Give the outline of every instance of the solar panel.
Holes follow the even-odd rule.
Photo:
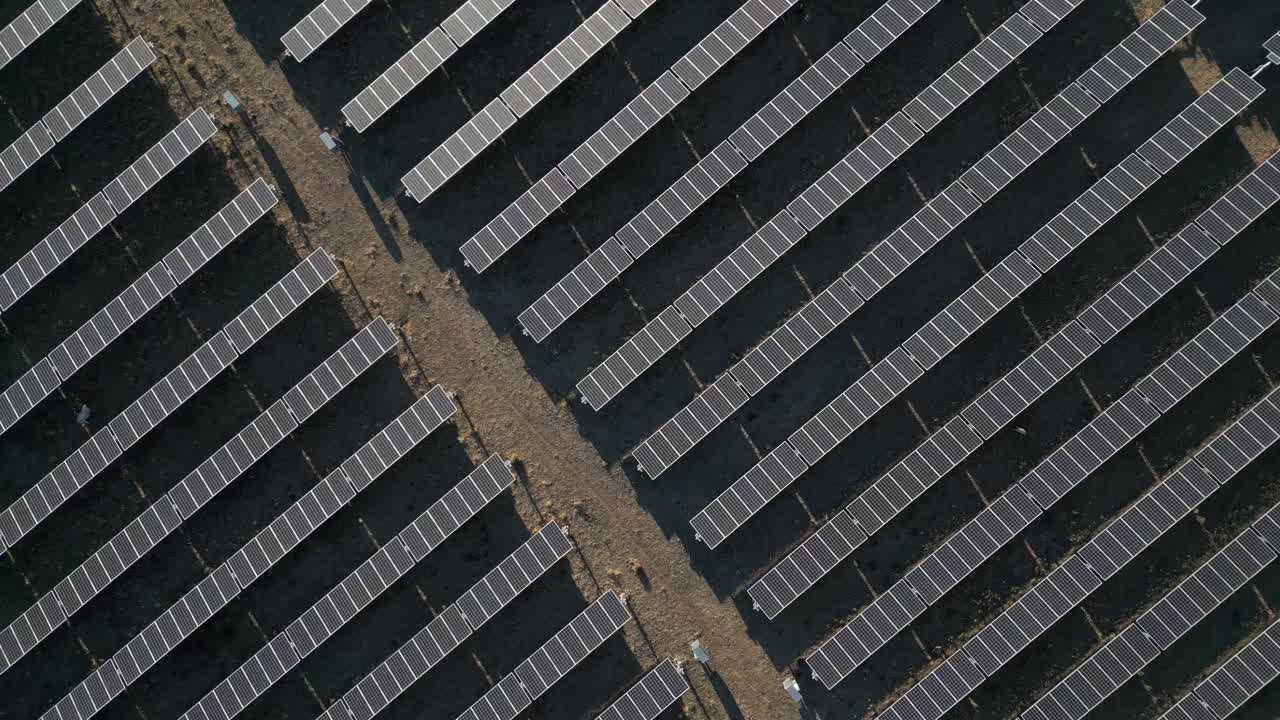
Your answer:
[[[214,571],[213,576],[228,575],[237,592],[244,590],[348,503],[364,487],[356,484],[339,468],[325,477]],[[191,614],[190,593],[167,610],[112,657],[120,681],[114,689],[86,706],[80,689],[93,686],[98,673],[92,674],[43,717],[52,720],[87,720],[205,622],[218,608],[212,605],[208,614],[198,618]],[[223,710],[203,717],[229,718],[301,660],[294,646],[277,638],[217,688],[218,704],[203,704],[203,708]],[[447,419],[455,409],[446,391],[437,386],[379,433],[369,443],[386,450],[388,464],[395,462]]]
[[[615,591],[609,590],[495,686],[457,719],[460,720],[511,720],[572,669],[582,662],[589,654],[632,619],[623,599]]]
[[[287,396],[273,404],[205,461],[87,559],[49,594],[56,597],[66,612],[75,613],[178,527],[294,430],[308,415],[294,411]],[[395,344],[396,338],[384,321],[375,321],[299,384],[304,386],[332,374],[350,360],[352,376],[340,384],[328,383],[322,392],[311,396],[311,401],[323,404]],[[377,354],[367,358],[361,353],[360,346],[376,349]],[[38,604],[11,627],[18,626],[39,608]]]
[[[966,100],[1041,35],[1024,17],[1015,14],[930,86],[850,152],[845,158],[795,198],[790,204],[671,304],[690,331],[719,309],[777,259],[922,138],[925,133]],[[644,343],[644,337],[660,319],[656,318],[577,384],[578,393],[597,412],[640,374],[654,364],[667,350],[640,352],[635,342]],[[927,97],[946,104],[934,106],[929,123],[921,120]],[[975,210],[978,202],[971,198],[966,202]],[[621,364],[628,366],[624,373],[618,373]]]
[[[116,217],[116,213],[105,193],[98,193],[18,261],[0,275],[0,311],[8,310],[24,295]]]
[[[1146,503],[1187,489],[1184,472],[1203,473],[1203,449],[1149,491],[1085,545],[1099,549],[1092,556],[1107,558],[1112,565],[1107,570],[1087,561],[1084,547],[1065,561],[974,636],[953,657],[964,656],[980,668],[983,676],[990,677],[1052,624],[1056,622],[1158,536],[1167,531],[1185,512],[1154,514]],[[1221,551],[1236,566],[1265,564],[1277,555],[1262,539],[1261,531],[1251,529],[1242,534],[1240,547]],[[1189,604],[1181,612],[1207,612],[1227,595],[1207,590],[1198,574],[1165,597],[1172,601],[1185,596]],[[1280,438],[1280,419],[1274,401],[1280,398],[1280,391],[1273,391],[1230,425],[1219,438],[1232,429],[1261,421],[1268,424],[1271,439]],[[935,669],[879,717],[895,720],[911,717],[937,720],[964,696],[960,696],[921,715],[914,715],[903,702],[915,689],[925,685],[940,671]],[[1144,627],[1125,636],[1131,652],[1126,663],[1147,662],[1139,659],[1157,647]],[[1230,475],[1212,480],[1189,495],[1180,495],[1181,502],[1191,509],[1234,475],[1234,470]],[[1219,577],[1232,566],[1216,557],[1208,563]],[[1272,508],[1256,527],[1280,517],[1280,508]],[[1184,587],[1196,589],[1196,597],[1183,594]],[[1225,579],[1217,586],[1221,589],[1230,585]],[[1156,605],[1145,618],[1154,618]],[[1263,420],[1261,411],[1274,420]],[[1105,537],[1114,542],[1103,543]]]
[[[38,122],[30,128],[11,145],[0,153],[0,191],[7,187],[27,169],[52,149],[55,141],[44,124]]]
[[[1033,0],[1021,8],[1020,12],[1030,18],[1043,30],[1048,31],[1068,13],[1084,0]]]
[[[347,124],[362,133],[447,60],[454,53],[512,4],[516,0],[468,0],[341,109]]]
[[[876,38],[886,44],[897,38],[937,4],[936,0],[917,4],[909,0],[890,0],[861,24],[845,41],[837,44],[689,170],[584,261],[521,314],[519,320],[526,333],[540,343],[629,266],[691,214],[870,61],[876,53],[860,58],[850,38]]]
[[[1274,622],[1235,653],[1161,716],[1159,720],[1222,720],[1238,709],[1275,679],[1280,672],[1280,622]]]
[[[905,107],[905,113],[926,132],[933,129],[947,116],[1041,36],[1043,32],[1020,13],[1015,13],[909,103]]]
[[[11,547],[126,450],[183,404],[338,273],[333,257],[318,249],[286,275],[262,296],[140,397],[0,514],[0,535],[5,549]]]
[[[287,54],[300,62],[307,58],[359,12],[371,4],[371,0],[325,0],[280,38]]]
[[[33,164],[125,86],[156,60],[156,56],[148,43],[141,37],[135,39],[10,146],[0,153],[0,192],[6,188]]]
[[[80,4],[81,0],[38,0],[0,32],[0,70],[4,67],[76,6]]]
[[[105,188],[15,263],[0,275],[0,312],[7,311],[32,288],[44,279],[116,217],[188,157],[218,130],[209,115],[199,108],[122,173]]]
[[[1098,107],[1074,83],[988,154],[958,182],[951,185],[851,267],[841,279],[836,280],[728,371],[749,397],[755,395],[868,300],[976,210],[975,196],[984,203]],[[643,471],[656,478],[685,453],[668,452],[671,431],[688,432],[688,426],[673,419],[639,445],[632,453]],[[1148,23],[1178,23],[1180,38],[1204,18],[1180,0],[1176,0],[1157,13]],[[907,348],[915,358],[929,367],[939,359],[928,348],[945,342],[937,327],[929,326],[923,331],[931,342],[913,336]],[[550,314],[547,302],[540,300],[537,323]],[[1055,131],[1052,135],[1041,129],[1042,125]],[[696,437],[705,437],[710,428]],[[699,402],[696,398],[686,410]]]
[[[636,19],[658,0],[617,0],[618,4],[632,19]]]
[[[552,522],[499,564],[458,600],[362,679],[320,717],[326,720],[369,720],[374,717],[437,664],[446,655],[571,551],[573,546],[565,530]]]
[[[513,674],[519,678],[520,684],[532,699],[537,699],[596,648],[631,620],[631,614],[623,598],[613,591],[609,591],[589,607],[520,665]]]
[[[844,39],[845,44],[858,53],[862,60],[869,62],[875,58],[926,12],[930,10],[938,4],[938,0],[923,0],[919,2],[898,2],[888,3],[880,8],[848,35]]]
[[[804,460],[794,474],[736,516],[704,535],[702,529],[713,523],[706,518],[726,499],[722,494],[692,524],[713,548],[810,466],[816,463],[862,424],[1039,278],[1040,272],[1021,249],[1013,252],[809,421],[786,440],[793,452]],[[1070,371],[1101,346],[1082,324],[1073,321],[979,397],[953,420],[895,466],[847,508],[868,535],[873,533]],[[1115,193],[1113,201],[1121,208],[1156,181],[1160,175],[1132,155],[1080,197],[1098,197],[1099,189]],[[1159,269],[1143,264],[1118,284],[1115,293],[1131,294],[1129,289],[1144,285],[1150,289],[1144,302],[1133,300],[1127,313],[1114,316],[1110,322],[1125,324],[1170,289],[1174,280],[1165,277],[1158,292],[1149,284]],[[1046,227],[1082,206],[1079,198]],[[1095,220],[1087,234],[1081,233],[1076,246],[1103,225]],[[744,475],[730,490],[737,491],[750,480]],[[1113,326],[1113,331],[1100,339],[1109,340],[1119,329]],[[668,456],[683,454],[691,443]],[[1098,302],[1112,302],[1110,294]]]
[[[420,203],[437,190],[488,146],[605,46],[632,21],[614,0],[607,0],[602,6],[526,72],[401,179],[408,195]]]
[[[1268,54],[1268,59],[1274,64],[1280,64],[1280,31],[1270,38],[1264,43],[1264,48]]]
[[[394,537],[282,631],[182,715],[185,720],[227,720],[242,711],[415,565],[402,540]],[[343,482],[343,494],[330,499],[323,509],[330,515],[364,489],[457,411],[449,393],[437,385],[330,475],[334,482]],[[287,552],[301,542],[290,530],[291,519],[287,512],[226,561],[243,586],[260,577]],[[490,482],[489,473],[510,475],[501,459],[497,454],[461,482],[475,498],[476,511],[502,491],[507,484]],[[265,674],[259,669],[274,666],[284,648],[286,660],[277,673]],[[353,477],[348,469],[354,465],[361,467],[361,476]],[[307,520],[313,529],[322,522],[308,516]],[[303,511],[313,510],[315,503],[301,505]]]
[[[106,187],[104,193],[117,214],[121,213],[172,171],[178,165],[215,134],[217,129],[212,117],[201,107],[190,115]]]
[[[578,189],[584,186],[690,95],[707,76],[715,72],[759,35],[793,4],[795,0],[748,0],[741,7],[704,38],[679,61],[652,83],[543,178],[463,245],[461,249],[468,265],[481,273],[526,236]],[[708,176],[703,184],[677,184],[677,189],[695,195],[699,204],[720,187]]]
[[[497,567],[458,600],[457,605],[470,627],[477,630],[513,600],[537,575],[530,571],[533,567],[539,574],[569,551],[570,545],[562,535],[555,535],[553,530],[547,532],[542,541],[532,541],[528,547],[519,551]]]
[[[258,180],[218,213],[195,234],[178,246],[174,253],[190,262],[177,272],[164,260],[156,264],[88,321],[0,395],[0,434],[6,430],[170,294],[204,264],[277,203],[277,198],[264,181]],[[221,233],[214,235],[208,230],[215,221]],[[226,225],[226,218],[233,218],[235,225]],[[197,246],[197,235],[203,242]]]
[[[1023,720],[1079,720],[1140,671],[1164,650],[1217,607],[1276,558],[1277,554],[1251,527],[1247,529],[1195,571],[1135,621],[1077,667],[1022,714]],[[1180,604],[1183,610],[1175,609],[1172,597],[1199,598],[1205,605]],[[1231,711],[1236,707],[1229,703],[1214,709]],[[1172,628],[1161,618],[1170,618],[1175,624]],[[1280,516],[1280,505],[1269,512]],[[1186,612],[1193,607],[1195,613],[1188,617]],[[1257,689],[1262,683],[1255,681]]]
[[[597,720],[653,720],[666,709],[674,704],[690,687],[681,667],[669,660],[664,660],[595,719]]]
[[[1237,68],[1228,73],[1223,79],[1193,103],[1192,109],[1176,118],[1159,131],[1139,149],[1138,153],[1155,167],[1165,172],[1188,155],[1206,139],[1208,135],[1230,119],[1246,105],[1261,94],[1263,88],[1246,73]]]
[[[158,59],[149,43],[140,36],[133,40],[110,61],[42,118],[42,122],[48,129],[54,142],[59,142],[132,80]]]

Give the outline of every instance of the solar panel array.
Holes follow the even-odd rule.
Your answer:
[[[206,695],[183,715],[183,720],[229,720],[263,694],[293,667],[331,637],[433,550],[449,535],[511,486],[514,477],[502,457],[495,454],[461,481],[414,522],[382,547]],[[378,450],[378,443],[371,443],[344,465],[343,470],[359,488],[366,485],[384,468],[400,458]],[[277,672],[262,672],[262,668],[273,668],[275,659],[283,656],[286,661]],[[453,405],[446,393],[441,400]],[[414,536],[412,545],[404,539],[409,535]],[[238,577],[242,578],[242,571],[233,565]],[[422,528],[435,529],[428,535]],[[378,441],[386,446],[390,439]],[[346,469],[349,464],[357,475]]]
[[[990,558],[1075,487],[1244,348],[1279,318],[1263,298],[1280,299],[1279,276],[1267,279],[1113,403],[930,554],[815,651],[806,660],[825,685],[833,687]],[[752,598],[770,618],[776,617],[808,585],[811,567],[832,564],[835,554],[811,539],[790,563],[783,563],[749,590]]]
[[[0,275],[0,313],[9,310],[30,290],[49,275],[94,236],[215,134],[217,127],[208,113],[201,108],[195,111],[76,212]],[[8,416],[1,402],[0,415]]]
[[[1280,66],[1280,32],[1278,32],[1264,43],[1264,48],[1267,52],[1269,61]]]
[[[401,179],[409,196],[421,203],[476,157],[495,140],[605,46],[639,14],[656,0],[628,2],[621,6],[616,0],[606,0],[602,6],[526,72]]]
[[[776,215],[577,384],[579,394],[595,411],[600,409],[755,278],[925,135],[1043,35],[1044,30],[1019,10],[956,63]],[[1068,13],[1078,2],[1064,0],[1057,9]],[[1042,6],[1034,0],[1022,9]]]
[[[1173,707],[1160,716],[1160,720],[1224,720],[1280,675],[1280,620],[1273,623],[1177,702]]]
[[[81,0],[38,0],[2,30],[0,30],[0,70],[4,67],[75,7],[80,4]]]
[[[0,647],[8,643],[18,654],[12,655],[5,649],[7,667],[50,633],[56,625],[48,622],[47,606],[55,603],[61,606],[60,620],[66,618],[81,608],[237,478],[290,433],[398,342],[395,334],[381,318],[364,329],[278,401],[260,415],[93,554],[0,634]]]
[[[632,453],[640,468],[653,478],[662,474],[743,404],[769,384],[902,272],[977,210],[973,206],[988,202],[1003,188],[1148,67],[1159,56],[1140,49],[1150,47],[1166,53],[1205,18],[1182,0],[1175,0],[1165,6],[976,163],[974,167],[904,223],[758,345],[742,355],[743,359],[643,442]]]
[[[714,548],[875,413],[971,335],[1174,166],[1172,158],[1150,162],[1146,157],[1173,141],[1179,145],[1169,148],[1179,161],[1262,92],[1262,87],[1244,73],[1232,71],[1153,136],[1161,145],[1147,142],[1086,191],[943,310],[765,457],[692,521],[697,533]],[[1066,326],[1008,376],[921,444],[846,510],[871,534],[989,438],[1039,396],[1113,336],[1113,331],[1097,337],[1075,322]],[[1140,281],[1142,297],[1152,302],[1173,284],[1155,267]],[[1168,133],[1170,127],[1179,128],[1182,139]],[[1131,305],[1136,312],[1142,305],[1135,300]]]
[[[669,660],[664,660],[595,719],[598,720],[653,720],[688,691],[690,687],[681,667]]]
[[[1010,413],[1035,397],[1045,381],[1057,381],[1085,358],[1079,350],[1066,355],[1063,348],[1077,348],[1086,341],[1089,355],[1179,281],[1275,202],[1280,186],[1280,166],[1273,157],[1135,269],[962,413],[963,419],[999,398]],[[955,446],[934,437],[860,496],[817,535],[809,538],[749,590],[759,607],[772,619],[899,511],[964,458],[946,450]],[[1223,361],[1222,347],[1236,352],[1274,322],[1266,294],[1273,286],[1269,278],[1218,326],[1213,326],[1211,359]],[[1124,400],[1116,418],[1106,418],[1103,430],[1084,430],[1094,443],[1075,443],[1051,459],[1053,466],[1074,467],[1069,459],[1073,452],[1085,457],[1082,447],[1103,448],[1098,437],[1117,438],[1142,428],[1134,423],[1148,414],[1147,404],[1164,413],[1180,396],[1142,386],[1145,403],[1135,395]],[[1073,485],[1062,483],[1060,472],[1054,471],[1052,483],[1036,478],[1027,491],[1045,508]],[[947,425],[954,434],[978,424],[953,422]],[[1208,370],[1206,351],[1198,349],[1196,366]],[[1177,382],[1171,386],[1185,392],[1190,389]],[[1230,227],[1220,221],[1223,216],[1232,218]],[[1118,423],[1126,432],[1109,426]]]
[[[590,137],[461,247],[467,265],[481,273],[533,230],[578,189],[582,188],[716,72],[726,64],[794,4],[795,0],[748,0]],[[567,194],[554,192],[553,188],[567,188]],[[814,96],[813,105],[825,96]]]
[[[1213,87],[819,413],[691,521],[700,538],[713,548],[1263,93],[1260,85],[1237,69]],[[1148,258],[840,512],[749,590],[755,603],[771,618],[1280,199],[1280,163],[1273,157]],[[1204,20],[1185,0],[1172,1],[707,389],[633,453],[655,478]],[[1280,271],[1267,279],[1047,458],[807,659],[814,675],[830,689],[1133,438],[1280,318]],[[1083,0],[1031,0],[722,261],[577,385],[584,400],[597,411],[954,111]],[[880,716],[900,720],[936,720],[1280,438],[1280,391],[1272,392],[1090,540]],[[541,341],[938,3],[937,0],[890,0],[520,316],[525,331]],[[355,379],[398,341],[394,331],[378,317],[0,633],[1,674]],[[41,716],[42,720],[88,720],[456,411],[447,393],[436,386]],[[311,607],[185,713],[183,720],[231,720],[511,484],[510,468],[495,454]],[[750,0],[462,247],[468,265],[483,272],[670,112],[796,1]],[[0,515],[0,550],[9,548],[337,273],[332,257],[315,253]],[[1280,548],[1280,504],[1076,668],[1022,715],[1026,720],[1079,720],[1275,559]],[[263,180],[240,195],[0,395],[0,435],[278,202]],[[566,533],[553,522],[382,663],[321,717],[373,718],[572,548]],[[655,0],[610,0],[401,180],[410,196],[422,202],[571,75]],[[2,276],[0,312],[9,307],[189,155],[215,131],[212,120],[200,109]],[[609,591],[500,681],[458,720],[512,720],[632,618],[624,598]],[[362,132],[515,0],[470,0],[342,109],[350,124]],[[1,191],[156,59],[140,37],[0,155]],[[1275,652],[1240,653],[1179,704],[1186,716],[1223,718],[1280,672],[1280,636],[1261,635]],[[599,720],[652,720],[690,688],[679,667],[665,660],[601,714]],[[282,38],[288,53],[302,61],[370,2],[368,0],[326,0]],[[42,0],[0,33],[0,67],[80,0]],[[14,31],[25,20],[36,33],[27,38]]]
[[[370,4],[372,0],[322,0],[324,1],[280,38],[288,55],[300,62],[304,60],[332,36],[358,13]]]
[[[879,717],[885,720],[936,720],[1001,667],[1137,555],[1280,437],[1280,394],[1272,392],[1112,522],[1085,545],[1045,577],[902,696]]]
[[[216,214],[198,230],[177,246],[166,259],[157,263],[53,350],[0,395],[0,433],[7,431],[23,416],[169,295],[279,201],[265,181],[259,179]]]
[[[615,591],[609,590],[504,678],[464,713],[457,720],[511,720],[575,667],[606,640],[633,618],[624,601]]]
[[[937,0],[889,0],[737,129],[668,188],[519,316],[524,332],[540,343],[712,196],[819,105],[938,4]]]
[[[462,6],[447,18],[341,109],[347,124],[362,133],[404,97],[502,12],[513,4],[516,0],[467,0]]]
[[[1080,720],[1242,587],[1275,559],[1280,548],[1280,505],[1276,505],[1197,569],[1131,624],[1080,664],[1059,683],[1022,714],[1023,720]],[[1155,504],[1149,507],[1166,511],[1169,505]],[[1181,506],[1174,500],[1175,512]]]
[[[239,594],[349,502],[386,468],[395,463],[457,411],[448,393],[437,385],[367,443],[382,463],[381,469],[362,480],[350,477],[343,468],[335,469],[208,576],[229,578],[224,592],[210,593],[204,587],[209,578],[188,592],[42,716],[42,720],[88,720],[191,634],[235,596]],[[287,650],[287,644],[276,643],[265,666],[257,666],[248,674],[235,676],[251,687],[284,674],[282,663],[289,656],[277,657],[274,650]],[[169,511],[183,512],[177,505]]]
[[[194,395],[337,274],[336,262],[325,251],[316,250],[228,324],[112,420],[0,514],[0,548],[11,548],[58,507]]]
[[[139,36],[131,42],[112,59],[27,131],[16,141],[0,153],[0,191],[2,191],[93,113],[156,60],[156,55],[148,43]]]
[[[1196,263],[1216,250],[1214,242],[1195,224],[1157,252],[1028,358],[944,428],[893,468],[824,527],[769,571],[750,591],[757,604],[772,618],[821,578],[894,515],[926,490],[975,448],[973,437],[986,438],[998,427],[973,423],[970,417],[987,418],[984,408],[1000,397],[1009,414],[998,416],[1001,426],[1012,419],[1014,411],[1024,408],[1025,397],[1034,400],[1045,379],[1056,382],[1158,297],[1170,287],[1175,278],[1182,279]],[[1272,323],[1272,313],[1259,298],[1247,298],[1245,304],[1234,311],[1236,324],[1222,330],[1236,351]],[[1082,467],[1096,467],[1092,452],[1078,442],[1065,448],[1066,457],[1052,457],[1053,467],[1062,466],[1076,474],[1071,452],[1091,460]],[[1135,398],[1128,399],[1116,422],[1129,423],[1148,414],[1147,404]],[[1034,491],[1031,495],[1044,505],[1057,497]],[[1163,412],[1167,395],[1154,396],[1147,394]],[[1276,167],[1271,164],[1264,173],[1274,183]],[[1225,198],[1213,207],[1225,209],[1232,200]],[[971,444],[961,452],[958,437]],[[1225,243],[1235,232],[1220,236]],[[1099,434],[1090,430],[1090,437],[1099,438]]]
[[[545,527],[474,585],[454,604],[447,607],[413,637],[382,662],[320,716],[321,720],[370,720],[389,705],[471,635],[573,549],[565,529],[553,522]]]

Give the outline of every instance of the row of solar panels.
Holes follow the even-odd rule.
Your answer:
[[[79,4],[82,0],[38,0],[0,31],[0,70],[4,67]]]
[[[1280,396],[1273,391],[1086,544],[1016,600],[994,620],[895,701],[880,717],[886,720],[936,720],[1007,663],[1204,500],[1280,438]],[[1137,641],[1132,630],[1127,638],[1146,648],[1143,665],[1153,656],[1153,649],[1168,647],[1272,559],[1280,545],[1280,507],[1274,507],[1236,542],[1246,545],[1247,553],[1224,552],[1244,573],[1205,584],[1206,576],[1197,571],[1194,581],[1183,583],[1153,608],[1170,625],[1153,623],[1143,627]],[[1206,564],[1219,573],[1230,570],[1216,557]],[[1163,605],[1176,610],[1172,614],[1156,609]],[[1175,621],[1180,613],[1185,622]]]
[[[299,61],[303,60],[307,57],[332,36],[359,12],[371,4],[371,0],[323,0],[320,5],[309,13],[281,38],[287,54]]]
[[[820,679],[829,686],[834,686],[991,557],[1097,469],[1280,319],[1271,306],[1280,307],[1280,288],[1272,277],[1267,279],[1178,350],[1056,450],[906,574],[810,656],[811,666],[827,668]],[[809,542],[789,562],[779,565],[749,591],[769,617],[775,617],[815,580],[815,570],[830,566],[852,553],[853,545],[829,530]],[[852,529],[853,523],[846,517],[837,528]],[[838,663],[823,661],[828,657],[842,658]]]
[[[259,179],[252,184],[96,314],[34,365],[29,371],[0,395],[0,433],[7,431],[22,417],[161,302],[278,203],[276,196],[264,180]]]
[[[1161,716],[1159,720],[1224,720],[1280,675],[1280,620],[1273,623],[1219,667]]]
[[[409,196],[421,202],[431,195],[589,60],[656,0],[638,0],[626,8],[614,0],[607,0],[600,8],[437,148],[430,153],[402,178],[402,183]]]
[[[1123,313],[1133,318],[1171,288],[1175,281],[1154,263],[1146,263],[1088,311],[1049,340],[937,432],[912,451],[841,512],[849,516],[837,519],[827,533],[842,534],[838,526],[856,522],[858,532],[844,538],[849,547],[855,547],[918,497],[1049,388],[1116,334]],[[801,454],[816,449],[824,454],[874,412],[902,391],[921,372],[879,385],[879,396],[871,391],[878,367],[866,375],[833,406],[855,410],[846,417],[826,410],[821,415],[829,424],[821,426],[831,441],[824,445],[799,442],[795,436],[783,446],[791,453],[784,455],[775,449],[771,456],[804,458],[788,469],[792,480],[819,459]],[[1040,267],[1045,270],[1101,226],[1101,222],[1115,215],[1116,205],[1102,205],[1110,215],[1095,216],[1104,211],[1096,205],[1088,214],[1077,214],[1070,224],[1075,234],[1059,240],[1053,256]],[[972,334],[994,311],[984,311],[977,316],[979,305],[972,301],[964,305],[954,303],[930,324],[937,327],[939,318],[951,318],[951,337],[958,341]],[[1245,74],[1233,77],[1234,71],[1183,112],[1194,110],[1219,90],[1233,84],[1249,92],[1230,99],[1235,110],[1221,109],[1219,127],[1263,89]],[[797,596],[832,568],[818,565],[806,583],[794,589]],[[752,507],[742,506],[743,520],[762,505],[769,498],[762,498]],[[779,564],[791,565],[802,560],[803,547]],[[1134,197],[1131,192],[1109,198],[1121,207]],[[736,526],[727,524],[732,515],[723,517],[724,524],[708,526],[708,532],[723,527],[733,530]],[[917,351],[909,355],[911,363],[927,357],[915,346],[905,345]],[[1199,140],[1187,139],[1191,144],[1183,147],[1183,158],[1203,137]],[[1125,166],[1124,162],[1099,182],[1106,182]],[[1110,321],[1099,312],[1099,308],[1113,310]],[[806,425],[811,439],[817,434],[812,423]],[[1028,262],[1020,249],[1010,255]],[[1124,299],[1126,311],[1114,303],[1117,297]],[[1084,196],[1102,197],[1091,188]],[[1145,171],[1154,177],[1156,171],[1144,164]],[[1078,199],[1068,209],[1084,207]],[[1176,266],[1170,266],[1177,276],[1185,277],[1187,273],[1177,273]],[[1050,225],[1069,214],[1065,210]],[[717,518],[713,511],[704,517]],[[932,361],[920,365],[932,368]],[[1252,84],[1244,87],[1242,79]]]
[[[1032,8],[1041,8],[1038,0],[1023,7],[1029,14],[1015,13],[884,124],[784,208],[578,383],[578,393],[594,409],[600,409],[766,269],[919,140],[1058,22],[1059,15],[1048,17],[1045,29],[1028,18]],[[1063,13],[1073,9],[1076,2],[1064,5]]]
[[[1002,189],[1019,173],[1042,156],[1152,63],[1157,55],[1142,53],[1143,62],[1137,61],[1129,46],[1151,47],[1144,38],[1160,32],[1157,47],[1167,51],[1204,19],[1182,0],[1175,0],[1157,13],[1056,96],[980,160],[977,165],[921,209],[762,342],[744,354],[741,360],[631,452],[642,470],[655,478],[663,473],[719,425],[849,317],[895,276],[903,271],[995,195],[977,168],[983,168]],[[1087,92],[1083,88],[1105,84],[1106,91]],[[717,536],[707,533],[709,543]]]
[[[562,629],[537,651],[501,680],[457,720],[510,720],[527,707],[590,653],[632,619],[624,600],[611,589]]]
[[[370,324],[250,423],[92,555],[45,596],[43,606],[39,601],[0,634],[0,648],[16,639],[18,654],[10,654],[11,647],[4,650],[6,668],[46,637],[50,632],[104,589],[227,486],[234,481],[398,342],[397,336],[381,318]],[[47,611],[49,597],[60,606],[61,612],[51,617]],[[123,452],[117,447],[113,455],[118,456]]]
[[[512,5],[515,0],[469,0],[452,14],[342,108],[344,120],[358,132],[363,132],[390,109],[503,11]]]
[[[478,272],[483,272],[614,160],[665,117],[790,8],[794,0],[749,0],[707,35],[612,118],[460,248],[468,265]]]
[[[0,192],[15,180],[132,80],[138,76],[157,59],[152,47],[139,36],[131,42],[110,61],[57,105],[0,154]]]

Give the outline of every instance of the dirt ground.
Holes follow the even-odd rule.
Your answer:
[[[0,197],[1,261],[7,267],[196,106],[217,114],[218,135],[0,320],[0,377],[8,384],[255,177],[269,179],[283,203],[0,440],[0,502],[9,503],[315,247],[341,259],[341,275],[0,561],[0,620],[7,623],[368,321],[380,315],[400,327],[402,345],[351,386],[0,680],[0,719],[35,717],[434,383],[455,391],[461,412],[100,714],[109,718],[175,718],[491,452],[513,459],[520,481],[245,712],[243,718],[312,718],[539,527],[554,518],[570,527],[578,549],[381,715],[452,719],[608,587],[626,591],[637,620],[535,704],[529,717],[589,719],[664,656],[683,660],[694,690],[667,716],[719,720],[857,717],[873,713],[1260,395],[1280,372],[1280,333],[1271,331],[1097,473],[831,694],[812,681],[798,659],[875,595],[1279,263],[1280,210],[1270,213],[1024,414],[845,563],[772,623],[753,610],[744,588],[806,534],[1243,175],[1276,150],[1280,69],[1261,74],[1267,95],[866,426],[715,553],[695,541],[687,519],[808,417],[1231,67],[1256,68],[1262,41],[1280,26],[1280,6],[1258,0],[1200,3],[1207,23],[795,366],[657,482],[640,475],[624,455],[740,355],[1159,7],[1159,1],[1090,0],[599,415],[575,399],[574,383],[706,270],[1021,4],[1010,0],[947,0],[543,345],[520,336],[515,315],[878,5],[880,0],[804,0],[483,277],[464,268],[456,248],[733,10],[739,0],[662,1],[440,192],[421,205],[397,195],[400,176],[598,6],[598,0],[521,0],[364,135],[339,131],[341,106],[457,6],[458,0],[377,0],[304,63],[282,58],[279,37],[316,4],[311,0],[98,0],[76,10],[0,74],[0,143],[7,144],[136,34],[150,39],[161,59]],[[1280,496],[1280,453],[1268,453],[947,717],[1010,718]],[[1154,717],[1216,662],[1269,621],[1280,598],[1280,567],[1272,567],[1093,714],[1098,718]],[[1280,690],[1271,687],[1238,717],[1276,717]],[[809,705],[798,708],[780,688],[784,676],[796,674]],[[687,644],[698,637],[715,658],[710,669],[691,661]],[[29,0],[0,0],[0,22],[17,15]],[[326,151],[317,136],[327,128],[343,140],[341,152]],[[228,88],[245,104],[239,115],[219,100]],[[74,419],[83,403],[94,411],[86,428]]]

